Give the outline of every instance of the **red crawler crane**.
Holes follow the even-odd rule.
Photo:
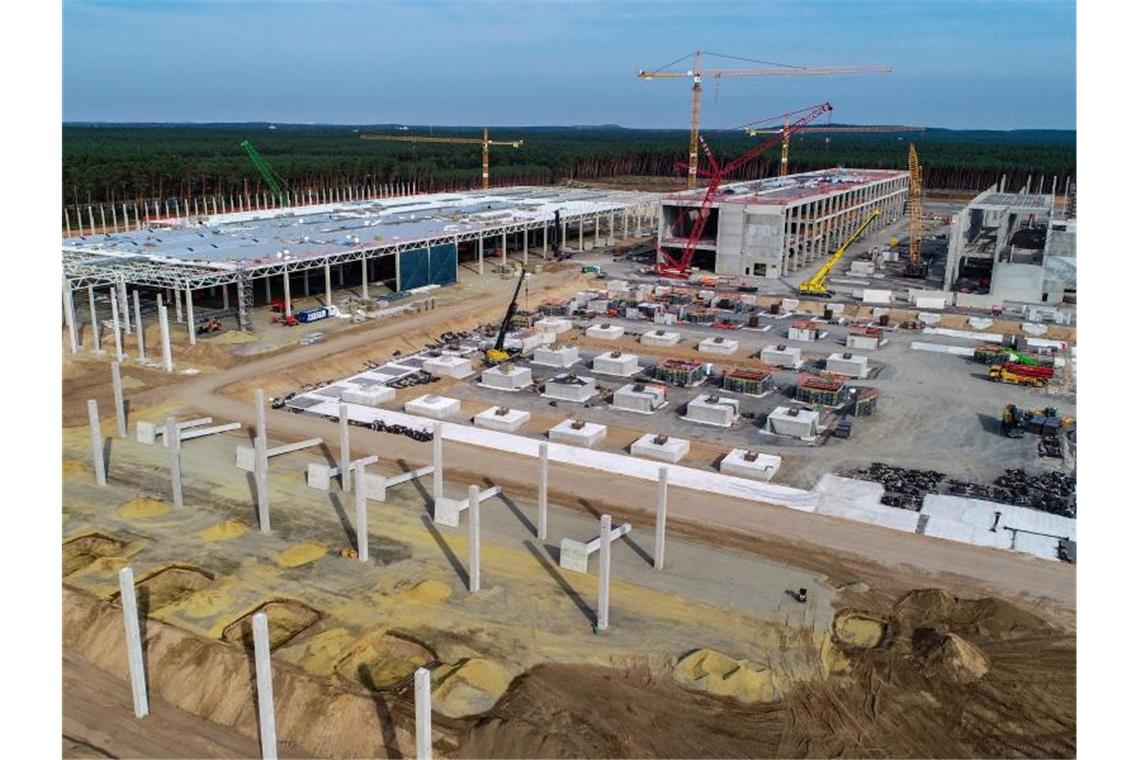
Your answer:
[[[697,169],[697,175],[708,178],[709,182],[680,258],[676,258],[658,246],[659,259],[665,260],[655,265],[655,272],[662,277],[687,278],[690,272],[696,246],[700,239],[711,212],[711,207],[723,178],[775,145],[781,143],[786,135],[790,136],[823,114],[833,110],[831,104],[826,102],[805,110],[804,115],[790,124],[783,130],[723,166],[719,164],[702,137],[700,143],[712,169]]]

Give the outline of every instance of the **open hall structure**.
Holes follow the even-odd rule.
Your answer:
[[[111,231],[64,238],[62,245],[65,315],[74,320],[73,297],[76,290],[113,292],[119,312],[127,315],[127,290],[161,293],[194,336],[194,301],[208,299],[213,306],[210,317],[235,315],[241,330],[253,330],[249,310],[257,304],[280,300],[287,316],[292,313],[291,296],[323,286],[326,304],[331,304],[334,276],[338,288],[359,287],[364,300],[369,298],[369,284],[382,283],[396,293],[456,282],[459,264],[467,262],[482,275],[486,259],[495,253],[504,264],[509,251],[527,265],[532,253],[544,259],[555,254],[559,240],[562,250],[579,251],[650,233],[656,228],[657,195],[652,193],[555,187],[514,187],[483,191],[454,192],[225,213],[203,213],[148,220],[128,219]]]
[[[896,221],[903,213],[909,186],[908,172],[836,168],[786,176],[722,185],[712,202],[710,216],[700,239],[696,243],[693,265],[717,275],[780,278],[826,259],[875,208],[882,212],[869,226],[871,232]],[[696,189],[662,197],[658,233],[659,247],[678,258],[693,228],[705,191]]]

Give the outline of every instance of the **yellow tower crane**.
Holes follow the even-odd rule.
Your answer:
[[[643,79],[669,79],[686,78],[692,80],[691,127],[688,167],[688,188],[696,188],[700,129],[701,96],[703,77],[710,77],[718,81],[722,78],[769,76],[816,76],[879,73],[891,73],[891,66],[811,67],[776,64],[714,53],[706,53],[706,55],[765,64],[769,68],[733,69],[702,69],[702,51],[698,50],[653,71],[642,70],[637,73],[637,77]],[[692,56],[694,67],[685,71],[669,71],[665,70]]]
[[[912,142],[909,149],[908,162],[910,178],[908,205],[909,218],[908,241],[908,256],[903,273],[905,277],[925,278],[927,274],[928,264],[922,257],[922,241],[924,232],[923,213],[923,200],[924,192],[921,167],[915,146]]]
[[[826,135],[825,142],[828,149],[831,141],[830,133],[886,133],[909,132],[924,132],[926,127],[920,126],[894,125],[868,125],[864,126],[850,125],[824,125],[801,128],[799,134],[811,134],[822,133]],[[786,121],[783,129],[753,127],[752,124],[759,124],[766,120],[748,123],[742,127],[749,136],[757,136],[763,134],[783,133],[779,171],[779,176],[786,176],[788,172],[790,141],[791,136]]]
[[[506,146],[517,148],[523,145],[523,140],[503,141],[489,140],[488,128],[484,128],[482,138],[472,137],[441,137],[433,136],[369,134],[361,135],[361,139],[368,140],[399,142],[446,144],[482,145],[482,189],[489,189],[489,147],[494,146]]]

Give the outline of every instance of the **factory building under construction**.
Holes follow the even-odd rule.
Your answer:
[[[907,198],[909,182],[908,172],[836,168],[793,175],[722,185],[712,203],[710,217],[695,248],[693,266],[725,276],[753,276],[773,279],[790,274],[823,260],[876,208],[882,212],[869,227],[872,232],[901,218]],[[692,190],[663,197],[658,231],[659,246],[670,255],[679,255],[691,231],[703,199],[704,190]]]

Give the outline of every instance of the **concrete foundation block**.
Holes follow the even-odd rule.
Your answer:
[[[482,372],[480,385],[491,389],[507,391],[517,391],[534,384],[530,368],[507,364],[501,364],[487,369]]]
[[[460,414],[461,406],[459,399],[431,394],[427,394],[408,401],[403,408],[406,413],[440,420],[447,420],[455,418]]]
[[[640,339],[640,343],[647,346],[662,347],[668,347],[673,346],[680,342],[681,338],[680,333],[661,329],[657,329],[643,334]]]
[[[447,354],[442,355],[425,358],[423,365],[424,370],[434,375],[459,379],[464,379],[474,374],[471,358]]]
[[[827,358],[826,371],[833,373],[858,378],[864,378],[868,376],[870,371],[868,357],[847,353],[833,353]]]
[[[547,380],[544,386],[542,396],[551,399],[583,403],[593,398],[597,393],[596,379],[592,377],[575,375],[570,373],[564,373]]]
[[[750,452],[745,449],[734,449],[722,459],[719,469],[723,474],[763,481],[769,481],[777,472],[782,460],[779,456]]]
[[[531,361],[537,365],[559,368],[567,368],[575,364],[579,359],[579,352],[577,346],[553,346],[536,348]]]
[[[779,346],[769,346],[762,349],[760,358],[762,362],[776,367],[797,368],[801,367],[803,362],[801,349],[797,347]]]
[[[739,418],[739,400],[708,394],[700,394],[689,402],[686,409],[685,419],[691,422],[721,427],[731,427]]]
[[[514,432],[527,423],[531,418],[531,413],[523,410],[511,409],[504,407],[491,407],[475,415],[473,421],[476,427],[507,432]]]
[[[341,399],[345,402],[373,407],[395,400],[395,389],[382,384],[375,384],[343,392]]]
[[[586,330],[586,335],[595,339],[608,340],[616,340],[622,337],[625,333],[624,327],[618,325],[604,324],[599,325],[593,325]]]
[[[548,438],[553,442],[591,448],[604,439],[607,433],[607,426],[598,423],[584,422],[580,425],[574,420],[568,418],[548,431]]]
[[[328,491],[330,487],[331,480],[338,472],[339,469],[326,463],[310,463],[307,465],[306,478],[306,482],[309,487],[317,490]]]
[[[652,433],[647,433],[632,444],[630,450],[632,455],[670,463],[676,463],[680,461],[688,454],[690,447],[690,442],[685,439],[663,436],[658,436]]]
[[[553,317],[548,317],[537,320],[534,324],[535,329],[541,332],[550,332],[556,335],[566,332],[572,329],[573,325],[571,320],[563,318]]]
[[[615,391],[612,404],[617,409],[645,414],[651,414],[667,405],[665,386],[656,384],[630,383]]]
[[[597,373],[625,377],[631,376],[639,372],[639,356],[632,354],[616,351],[609,353],[601,354],[594,358],[592,365],[593,371]]]
[[[768,414],[766,425],[767,431],[774,434],[798,438],[805,440],[812,440],[818,435],[819,413],[813,410],[784,407],[778,407]]]
[[[739,343],[737,340],[726,338],[722,336],[717,336],[704,339],[698,345],[698,351],[702,353],[708,353],[722,355],[729,355],[735,352],[739,348]]]

